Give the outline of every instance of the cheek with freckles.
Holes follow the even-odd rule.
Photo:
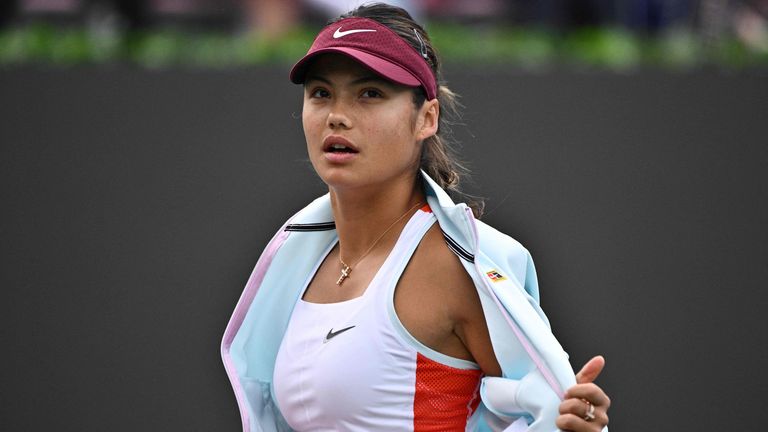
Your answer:
[[[392,118],[388,118],[386,122],[377,122],[369,126],[365,131],[366,136],[375,138],[370,141],[371,146],[369,150],[375,155],[380,164],[377,168],[380,170],[391,169],[400,171],[406,168],[410,168],[414,163],[415,144],[413,141],[413,135],[409,127],[408,118],[401,116],[392,116]]]

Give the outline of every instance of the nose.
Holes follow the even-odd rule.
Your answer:
[[[331,129],[348,129],[352,126],[352,122],[350,118],[346,113],[347,112],[338,105],[340,104],[335,104],[332,110],[328,113],[327,122],[327,126]]]

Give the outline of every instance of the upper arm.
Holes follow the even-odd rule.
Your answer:
[[[501,376],[501,369],[494,353],[479,296],[475,285],[458,258],[447,246],[438,225],[436,223],[424,237],[402,277],[395,294],[395,308],[399,318],[407,330],[418,340],[425,345],[446,355],[475,361],[487,376]]]

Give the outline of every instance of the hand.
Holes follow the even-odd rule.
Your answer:
[[[596,356],[586,363],[576,377],[577,384],[566,390],[565,398],[559,407],[560,414],[556,420],[557,427],[563,431],[580,432],[600,432],[608,423],[607,411],[611,403],[609,398],[602,389],[592,382],[599,376],[605,364],[605,359],[601,356]],[[590,404],[594,406],[594,419],[585,420]]]

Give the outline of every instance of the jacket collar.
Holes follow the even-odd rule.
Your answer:
[[[458,244],[459,248],[474,254],[477,249],[477,234],[475,220],[471,210],[465,203],[454,203],[448,194],[428,175],[422,170],[421,172],[425,187],[424,187],[429,205],[435,215],[442,230],[446,236]]]
[[[462,248],[473,253],[476,249],[476,238],[474,222],[471,211],[464,203],[455,204],[450,197],[424,170],[420,171],[428,204],[434,213],[443,232],[457,243]],[[299,212],[291,221],[291,227],[314,226],[326,226],[326,229],[333,229],[330,225],[334,222],[329,193],[315,199],[315,200]]]

